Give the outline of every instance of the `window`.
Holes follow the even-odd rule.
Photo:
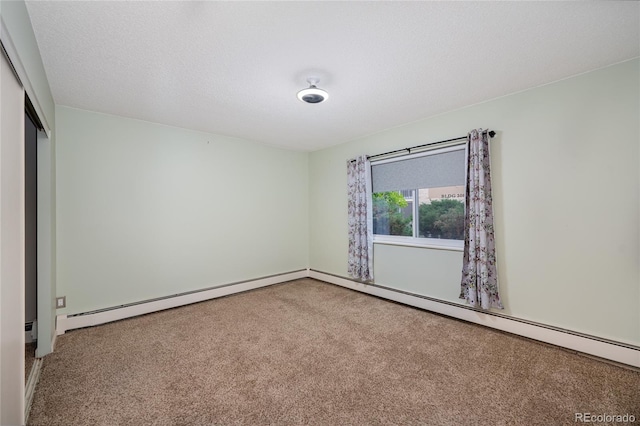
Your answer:
[[[463,246],[464,232],[465,164],[465,145],[458,145],[401,157],[376,161],[372,162],[372,181],[373,191],[372,198],[374,242],[379,243],[421,246],[461,250]]]

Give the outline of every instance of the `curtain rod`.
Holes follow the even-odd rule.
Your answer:
[[[412,152],[410,151],[413,150],[439,144],[460,140],[467,139],[468,136],[463,136],[455,138],[434,142],[428,143],[411,147],[391,151],[379,154],[372,155],[367,157],[367,159],[375,158],[406,151],[408,155]],[[481,133],[487,133],[492,138],[496,135],[496,131],[485,130]],[[352,162],[356,160],[350,160]]]

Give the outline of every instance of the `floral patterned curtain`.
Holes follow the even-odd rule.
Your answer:
[[[467,168],[465,218],[465,237],[460,299],[466,299],[468,304],[484,309],[495,308],[503,309],[498,290],[496,262],[490,168],[489,135],[480,128],[469,133],[467,143]]]
[[[364,281],[373,281],[373,230],[371,190],[371,168],[366,156],[361,156],[347,162],[348,191],[348,235],[349,241],[348,264],[348,274],[352,277]]]

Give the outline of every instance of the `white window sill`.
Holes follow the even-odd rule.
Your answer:
[[[437,239],[431,238],[419,238],[395,236],[378,235],[374,235],[373,240],[373,244],[393,245],[419,248],[443,250],[464,252],[464,242],[460,240]]]

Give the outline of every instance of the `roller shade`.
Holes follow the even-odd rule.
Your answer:
[[[372,165],[372,185],[374,193],[379,192],[393,191],[411,189],[456,186],[465,184],[465,149],[428,155]]]

